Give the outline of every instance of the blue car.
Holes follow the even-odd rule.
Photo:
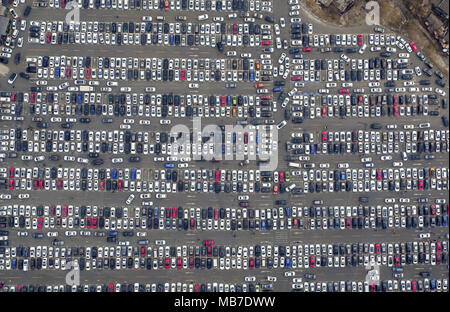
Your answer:
[[[286,216],[289,217],[291,216],[290,209],[291,208],[287,207],[285,209]]]
[[[60,67],[56,67],[55,70],[55,76],[56,78],[60,78]]]
[[[442,216],[442,226],[447,226],[447,216]]]
[[[346,179],[346,175],[345,171],[341,171],[340,174],[340,178],[341,180],[345,180]]]
[[[249,80],[252,82],[254,82],[255,78],[255,75],[253,70],[250,70],[249,75]]]
[[[436,281],[434,280],[430,280],[430,289],[433,290],[436,288]]]
[[[266,228],[266,222],[265,221],[261,221],[261,230],[265,230]]]
[[[290,268],[291,262],[289,257],[286,257],[285,260],[285,268],[288,269]]]
[[[135,180],[136,178],[136,169],[132,169],[131,172],[131,180]]]
[[[166,163],[165,166],[165,168],[174,168],[175,167],[173,163]]]
[[[117,179],[117,169],[113,169],[112,172],[112,177],[113,179]]]
[[[174,45],[174,36],[172,33],[170,36],[169,43],[170,41],[170,45]]]

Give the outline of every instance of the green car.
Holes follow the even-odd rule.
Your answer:
[[[289,171],[286,171],[285,174],[285,180],[286,182],[290,182],[290,178],[291,176]]]

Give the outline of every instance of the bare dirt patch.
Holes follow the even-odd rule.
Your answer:
[[[422,16],[425,10],[422,6],[416,5],[412,8],[414,12],[410,11],[409,7],[411,3],[410,0],[378,0],[380,7],[380,17],[382,25],[402,35],[415,42],[421,51],[447,76],[449,75],[449,60],[447,56],[442,54],[438,43],[436,42],[422,25],[421,22],[415,14]],[[365,6],[366,1],[362,0],[356,0],[354,6],[342,16],[332,3],[327,9],[315,0],[304,0],[309,11],[321,20],[332,25],[347,27],[360,25],[364,24],[366,15]],[[420,3],[421,0],[412,0]]]

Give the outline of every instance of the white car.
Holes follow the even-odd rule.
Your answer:
[[[435,91],[436,93],[442,95],[440,96],[445,96],[446,94],[446,92],[439,88],[435,88]]]
[[[135,196],[134,194],[130,194],[126,201],[126,204],[129,205],[131,204],[135,197]]]
[[[30,194],[24,193],[23,194],[19,194],[18,197],[20,199],[26,199],[30,198]]]
[[[431,234],[429,233],[420,233],[419,236],[419,238],[430,238],[431,236]]]
[[[199,84],[197,83],[189,83],[188,87],[191,89],[198,89],[199,88]]]

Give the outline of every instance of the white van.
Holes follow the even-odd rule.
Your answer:
[[[288,166],[290,167],[294,167],[299,168],[302,166],[300,164],[292,162],[289,162]]]
[[[199,21],[204,21],[208,19],[209,18],[208,14],[202,14],[204,15],[199,15],[198,18]]]

